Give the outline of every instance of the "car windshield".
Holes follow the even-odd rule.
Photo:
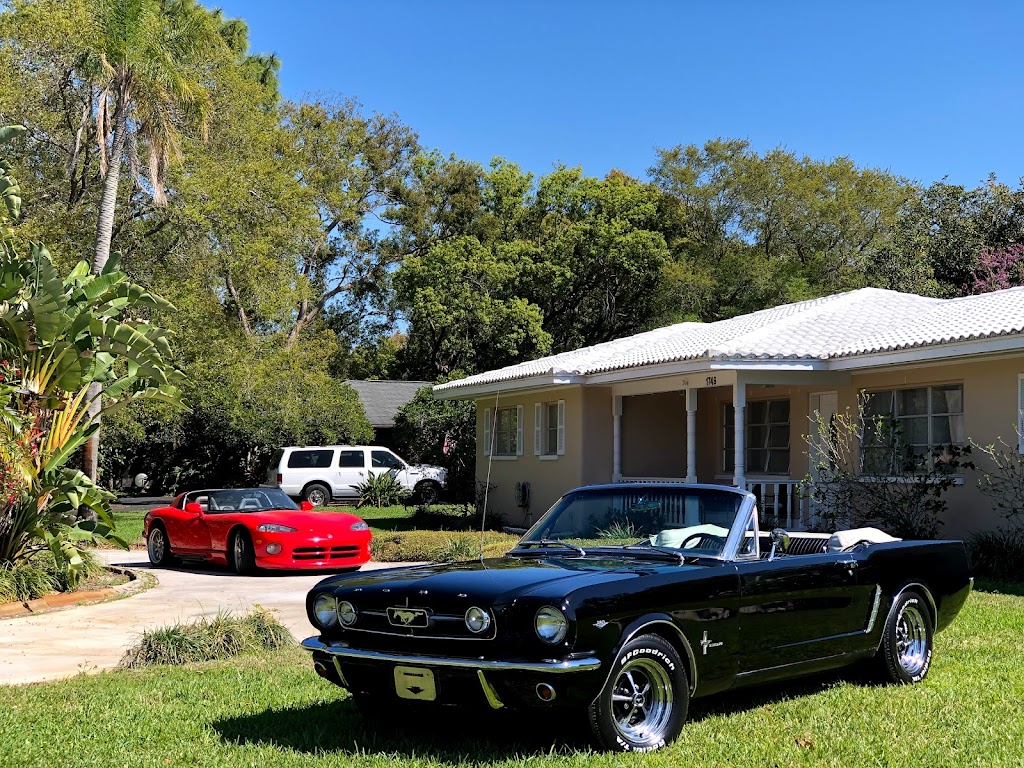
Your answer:
[[[517,550],[563,547],[574,551],[613,547],[631,551],[668,552],[681,558],[685,556],[721,557],[728,534],[744,498],[741,494],[725,489],[684,487],[676,488],[643,488],[629,487],[621,489],[595,488],[575,491],[561,498],[521,539]]]
[[[298,510],[297,506],[285,493],[278,489],[261,488],[251,489],[231,489],[194,492],[186,495],[183,503],[198,502],[208,512],[212,514],[227,512],[257,512],[271,510]]]

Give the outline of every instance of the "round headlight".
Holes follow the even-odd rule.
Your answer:
[[[338,604],[337,611],[340,622],[345,626],[350,626],[355,623],[357,617],[357,613],[353,604],[347,601],[343,601]]]
[[[320,594],[315,598],[313,606],[314,614],[318,623],[323,627],[333,626],[338,621],[337,603],[336,599],[333,595],[327,594]]]
[[[538,611],[535,618],[535,630],[539,638],[545,642],[554,644],[563,640],[566,635],[568,624],[567,620],[563,612],[553,606],[545,606]]]
[[[468,629],[472,632],[478,634],[487,630],[492,622],[488,612],[475,606],[468,609],[465,615],[465,622]]]

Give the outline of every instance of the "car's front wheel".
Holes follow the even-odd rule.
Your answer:
[[[675,739],[680,732],[687,716],[689,697],[688,679],[683,662],[675,648],[661,636],[643,635],[627,642],[616,657],[611,674],[604,688],[589,709],[590,726],[596,741],[602,748],[615,751],[648,751],[660,748]]]
[[[166,531],[162,524],[158,523],[153,523],[150,528],[149,534],[147,538],[147,552],[151,564],[157,567],[165,567],[169,565],[174,561]]]
[[[256,571],[255,554],[251,538],[245,530],[236,530],[231,539],[231,559],[234,570],[240,575],[250,575]]]
[[[931,613],[922,596],[915,591],[907,591],[900,595],[893,604],[886,622],[879,654],[882,668],[890,681],[901,684],[916,683],[924,679],[930,669],[933,635]]]

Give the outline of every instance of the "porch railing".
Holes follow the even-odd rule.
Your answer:
[[[757,499],[761,520],[766,523],[774,520],[774,525],[793,531],[801,531],[806,529],[810,523],[811,511],[811,500],[806,486],[799,480],[784,479],[786,480],[749,480],[745,482],[745,489],[753,494]]]
[[[805,531],[810,524],[812,514],[810,494],[801,480],[785,479],[774,480],[752,479],[745,482],[745,489],[756,497],[762,521],[793,531]],[[633,476],[622,476],[619,482],[659,483],[663,482],[684,483],[686,478],[676,477]]]

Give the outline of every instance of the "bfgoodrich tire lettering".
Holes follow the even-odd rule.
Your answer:
[[[924,679],[930,669],[933,633],[931,614],[924,598],[918,592],[908,591],[898,596],[891,609],[884,628],[882,643],[879,651],[881,666],[890,681],[900,684],[917,683]]]
[[[689,686],[683,662],[675,648],[659,635],[641,635],[625,644],[615,659],[612,671],[604,688],[589,708],[589,720],[594,739],[600,747],[614,751],[650,751],[666,745],[678,736],[686,719],[689,700]]]

